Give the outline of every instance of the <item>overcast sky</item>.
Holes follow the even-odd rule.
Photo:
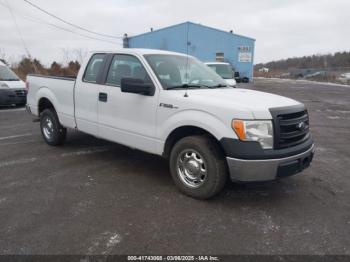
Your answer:
[[[232,30],[236,33],[248,36],[256,39],[255,63],[297,56],[350,50],[350,0],[254,0],[244,1],[222,0],[86,0],[77,1],[69,0],[29,0],[46,10],[70,22],[103,34],[121,36],[125,33],[131,35],[145,32],[152,28],[157,29],[170,25],[187,21],[198,23],[225,30]],[[10,4],[27,46],[32,56],[40,59],[43,63],[48,64],[54,60],[61,62],[66,60],[63,49],[100,50],[110,50],[121,46],[121,41],[117,39],[98,37],[116,44],[91,39],[55,28],[42,22],[48,22],[91,37],[95,36],[68,26],[50,17],[29,5],[22,0],[0,0],[0,51],[5,54],[12,63],[25,53],[9,10],[2,5]]]

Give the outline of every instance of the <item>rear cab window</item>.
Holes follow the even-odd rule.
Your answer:
[[[83,79],[84,82],[97,83],[98,76],[100,75],[100,72],[104,63],[104,60],[106,56],[106,54],[94,54],[90,59],[90,60],[87,66],[84,74]]]

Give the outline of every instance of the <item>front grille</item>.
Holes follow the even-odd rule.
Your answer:
[[[15,92],[16,96],[21,97],[25,97],[26,95],[26,91],[24,90],[15,90]]]
[[[294,108],[288,109],[284,108],[283,110],[275,109],[270,110],[273,116],[274,120],[274,135],[275,139],[274,143],[276,149],[291,147],[301,143],[308,139],[309,135],[309,119],[307,110],[303,106],[302,111],[300,107],[298,108]]]

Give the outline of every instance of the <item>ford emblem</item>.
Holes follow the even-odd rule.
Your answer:
[[[305,130],[306,126],[305,122],[301,122],[297,124],[297,129],[302,131]]]

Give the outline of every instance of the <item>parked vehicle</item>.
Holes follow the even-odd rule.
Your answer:
[[[65,141],[67,128],[77,129],[88,134],[161,156],[169,159],[170,170],[175,183],[182,192],[195,198],[205,199],[213,196],[222,190],[229,175],[232,181],[266,181],[295,174],[308,167],[312,160],[314,152],[314,144],[309,131],[309,120],[308,113],[304,105],[294,100],[280,96],[256,91],[230,88],[223,79],[196,58],[181,54],[157,50],[137,49],[126,49],[114,52],[104,52],[92,53],[89,58],[82,66],[76,79],[69,78],[29,75],[27,79],[29,88],[27,110],[40,118],[40,129],[46,143],[54,146],[61,145]]]
[[[249,83],[249,78],[247,77],[241,77],[239,72],[234,72],[234,79],[235,79],[237,83]]]
[[[240,78],[240,73],[236,71],[234,73],[234,78],[237,83],[241,83],[242,81],[241,76]]]
[[[219,75],[224,79],[229,86],[236,87],[237,82],[236,81],[234,77],[234,73],[230,64],[229,63],[221,62],[206,62],[208,63],[204,63],[211,68]]]
[[[25,83],[21,80],[19,78],[14,72],[3,63],[0,60],[0,105],[2,106],[15,105],[25,105],[26,103],[26,94]]]
[[[343,84],[345,84],[350,85],[350,73],[344,73],[340,75],[337,80]]]

